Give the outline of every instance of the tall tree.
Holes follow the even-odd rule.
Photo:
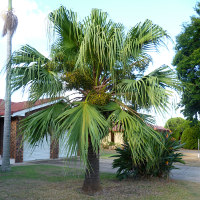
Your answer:
[[[183,25],[183,30],[181,34],[177,36],[176,41],[177,42],[176,49],[176,54],[173,60],[173,64],[176,68],[180,79],[183,85],[183,91],[181,101],[181,105],[183,108],[182,113],[183,111],[184,116],[191,120],[194,119],[200,119],[200,3],[198,3],[195,9],[198,16],[191,17],[191,22]]]
[[[4,24],[2,36],[8,35],[7,36],[7,57],[6,84],[5,103],[4,125],[3,147],[3,152],[2,165],[1,169],[4,173],[5,172],[10,170],[10,139],[11,121],[11,86],[10,88],[11,80],[11,66],[8,64],[10,61],[12,50],[12,37],[14,33],[16,30],[18,24],[18,20],[16,16],[13,14],[12,5],[12,0],[8,0],[8,11],[5,13],[4,18]]]
[[[123,132],[132,150],[135,149],[134,156],[136,163],[141,153],[151,159],[152,153],[145,142],[148,137],[152,137],[159,142],[158,135],[154,130],[149,128],[144,122],[141,116],[137,113],[137,109],[141,108],[150,109],[152,107],[161,112],[167,108],[168,98],[170,91],[165,89],[168,87],[177,87],[177,80],[173,71],[167,67],[163,66],[147,75],[142,77],[143,72],[149,64],[152,59],[147,52],[157,49],[168,35],[162,28],[148,20],[143,23],[139,23],[126,33],[125,29],[122,24],[115,23],[108,19],[108,14],[97,9],[93,9],[90,15],[82,21],[77,21],[76,13],[72,12],[62,6],[49,14],[50,26],[55,39],[51,49],[51,59],[47,58],[32,47],[26,45],[19,50],[15,52],[12,58],[12,63],[19,66],[12,69],[12,87],[14,91],[23,88],[29,87],[30,92],[29,97],[33,102],[41,98],[48,97],[55,101],[55,98],[62,97],[63,101],[55,104],[26,118],[21,125],[21,130],[27,140],[34,145],[35,143],[44,139],[48,133],[49,127],[53,127],[55,137],[63,137],[63,134],[67,132],[67,136],[63,138],[66,142],[68,154],[80,151],[80,158],[84,162],[86,167],[85,180],[83,186],[83,191],[97,191],[101,189],[99,175],[99,151],[101,139],[105,137],[113,126],[118,127],[119,131]],[[67,91],[76,91],[78,95],[68,99]]]

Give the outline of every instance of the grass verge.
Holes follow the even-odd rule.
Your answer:
[[[101,173],[101,180],[103,191],[92,196],[88,196],[82,193],[81,188],[83,182],[84,176],[83,170],[75,169],[71,169],[66,167],[62,167],[46,165],[33,165],[31,166],[20,166],[12,167],[11,173],[0,173],[0,200],[61,200],[65,199],[70,200],[76,199],[87,200],[115,199],[122,200],[126,199],[159,200],[165,199],[176,200],[195,200],[199,199],[200,193],[200,184],[180,181],[176,182],[168,181],[161,179],[133,180],[119,181],[116,179],[114,174],[105,173]]]

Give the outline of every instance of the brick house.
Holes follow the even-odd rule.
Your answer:
[[[48,102],[50,101],[48,99],[40,100],[36,102],[33,106],[30,107],[29,103],[27,101],[23,102],[12,102],[11,105],[11,126],[10,147],[10,158],[15,160],[13,161],[16,162],[16,163],[26,161],[38,159],[50,159],[48,158],[54,159],[60,157],[64,157],[64,152],[62,152],[62,147],[63,145],[60,140],[59,142],[52,141],[51,137],[49,136],[46,141],[45,141],[41,144],[35,145],[37,146],[33,148],[25,141],[23,142],[18,130],[20,120],[21,120],[27,116],[56,102]],[[0,157],[2,157],[3,153],[3,137],[4,115],[4,100],[0,99]]]

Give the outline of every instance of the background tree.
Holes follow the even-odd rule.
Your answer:
[[[178,117],[176,118],[172,118],[167,121],[165,125],[165,128],[170,129],[172,132],[172,137],[173,137],[178,141],[180,140],[183,145],[183,148],[190,149],[197,149],[198,147],[198,139],[200,139],[200,122],[195,122],[183,119],[183,118]]]
[[[183,133],[181,139],[181,143],[185,145],[183,147],[187,149],[198,149],[198,139],[200,139],[200,122],[199,122],[195,124],[192,125],[194,126],[188,127],[183,131]]]
[[[183,112],[184,116],[191,120],[195,118],[195,119],[199,119],[200,109],[200,16],[199,18],[200,12],[200,3],[198,3],[195,9],[197,16],[191,17],[191,22],[183,25],[183,30],[181,34],[177,36],[176,41],[177,45],[176,46],[176,54],[173,60],[173,65],[175,66],[183,86],[183,92],[181,100],[181,106],[183,106]]]
[[[134,146],[134,163],[141,157],[141,152],[145,157],[152,158],[152,153],[146,142],[150,136],[160,144],[159,135],[153,129],[149,128],[137,112],[138,107],[147,109],[154,108],[159,111],[167,110],[168,96],[171,90],[166,90],[167,87],[178,88],[178,83],[173,71],[166,66],[163,66],[147,75],[143,76],[144,71],[151,61],[151,58],[148,53],[152,50],[156,50],[160,45],[164,44],[164,39],[168,37],[167,33],[160,27],[147,20],[143,23],[138,24],[125,33],[125,29],[122,24],[115,23],[108,19],[108,15],[100,10],[96,9],[92,10],[91,14],[82,21],[77,21],[76,13],[74,13],[61,6],[60,8],[50,13],[49,18],[50,22],[49,27],[53,34],[54,38],[51,50],[51,58],[49,59],[42,55],[35,49],[27,45],[15,52],[12,58],[12,64],[19,65],[13,69],[12,76],[12,87],[14,91],[20,88],[24,88],[29,87],[29,93],[30,100],[34,102],[40,98],[49,97],[53,100],[58,102],[58,97],[62,97],[62,102],[65,106],[58,106],[59,103],[53,105],[48,108],[27,117],[21,125],[21,130],[24,135],[29,141],[33,145],[47,136],[49,127],[55,127],[54,137],[61,138],[67,131],[67,136],[62,139],[66,140],[68,154],[73,153],[80,152],[80,158],[84,162],[86,167],[85,180],[83,186],[83,191],[97,191],[101,189],[99,177],[99,154],[100,142],[108,133],[111,128],[115,125],[125,135],[126,139],[129,144],[132,151]],[[75,91],[78,95],[72,98],[68,99],[67,91]],[[60,114],[56,117],[53,117],[54,109]]]
[[[5,172],[10,170],[10,139],[11,119],[11,86],[10,88],[11,80],[11,67],[8,63],[7,65],[6,76],[6,84],[5,103],[5,107],[4,122],[4,126],[3,145],[3,152],[2,165],[1,169],[4,173]],[[18,24],[18,20],[16,16],[13,14],[12,5],[12,0],[8,0],[8,10],[3,16],[4,20],[4,24],[2,36],[8,35],[7,36],[7,64],[8,62],[9,64],[12,51],[12,37],[14,33],[16,30]]]

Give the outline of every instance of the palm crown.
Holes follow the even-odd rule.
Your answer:
[[[178,88],[178,83],[172,70],[165,66],[163,66],[156,70],[145,76],[140,76],[152,60],[148,52],[156,50],[160,45],[164,45],[164,40],[169,37],[166,32],[160,27],[147,20],[143,23],[139,23],[127,32],[122,24],[116,23],[108,19],[108,14],[99,10],[93,9],[90,16],[86,17],[82,22],[79,22],[75,13],[67,10],[62,6],[49,14],[49,22],[50,37],[54,36],[53,43],[51,49],[51,58],[45,57],[35,49],[27,45],[14,53],[12,59],[12,64],[18,65],[12,70],[12,85],[13,91],[23,88],[29,87],[29,97],[33,102],[44,97],[48,97],[54,99],[60,97],[66,101],[60,101],[44,110],[38,112],[31,115],[23,121],[22,130],[26,138],[33,144],[43,139],[48,133],[53,131],[56,137],[62,137],[63,133],[67,131],[67,146],[68,152],[76,152],[79,148],[81,157],[86,163],[88,156],[88,148],[91,144],[94,152],[98,153],[101,139],[107,134],[112,126],[117,126],[124,134],[132,149],[136,152],[135,163],[141,151],[146,151],[146,156],[151,157],[151,151],[145,143],[147,137],[151,137],[156,138],[154,131],[147,126],[142,118],[137,112],[138,109],[143,108],[148,109],[152,107],[159,111],[167,108],[168,97],[172,91],[165,88]],[[80,95],[76,98],[70,101],[66,98],[66,91],[76,90]]]

